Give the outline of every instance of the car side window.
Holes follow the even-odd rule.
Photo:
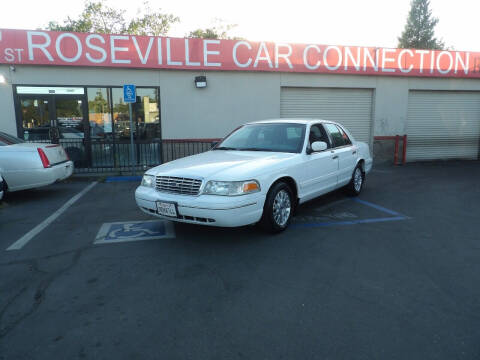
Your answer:
[[[312,125],[310,129],[309,140],[309,145],[310,147],[312,143],[316,141],[321,141],[326,143],[328,148],[332,147],[331,146],[330,141],[327,134],[325,130],[321,125],[317,124],[318,125]]]
[[[346,133],[342,128],[343,127],[337,126],[340,131],[340,133],[341,133],[344,140],[344,145],[351,145],[352,143],[350,139]]]
[[[326,123],[328,124],[323,124],[330,135],[333,142],[333,147],[339,147],[352,144],[351,143],[351,142],[343,131],[338,127],[334,124]]]

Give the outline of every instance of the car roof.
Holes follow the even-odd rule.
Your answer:
[[[283,118],[281,119],[270,119],[251,122],[247,123],[248,124],[258,124],[279,123],[292,123],[302,124],[323,123],[332,123],[337,124],[336,122],[322,119],[306,118]]]

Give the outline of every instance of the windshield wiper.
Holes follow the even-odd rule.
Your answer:
[[[232,147],[216,147],[211,150],[239,150],[239,149]]]

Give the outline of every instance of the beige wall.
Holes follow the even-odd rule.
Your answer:
[[[0,85],[0,107],[2,114],[0,121],[0,130],[16,134],[16,125],[13,101],[12,84],[49,85],[90,85],[107,86],[131,83],[141,86],[160,86],[162,129],[164,138],[204,138],[221,137],[242,123],[262,119],[280,117],[280,90],[281,86],[369,88],[374,89],[373,109],[374,117],[374,135],[392,135],[405,133],[409,89],[454,90],[473,90],[480,91],[480,79],[433,79],[388,77],[384,76],[322,75],[283,73],[241,72],[198,72],[192,71],[124,69],[17,66],[16,71],[11,73],[8,66],[0,65],[0,72],[6,76],[9,84]],[[194,84],[194,77],[203,74],[207,76],[208,87],[204,89],[195,89]]]

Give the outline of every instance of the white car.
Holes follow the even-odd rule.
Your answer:
[[[73,163],[69,159],[65,151],[61,145],[48,143],[27,143],[20,139],[0,131],[0,166],[4,183],[4,191],[12,192],[26,189],[35,188],[48,185],[67,178],[72,175],[73,169]]]
[[[361,191],[367,173],[371,170],[372,162],[368,145],[355,140],[348,130],[338,123],[323,120],[283,119],[262,121],[245,124],[237,129],[209,151],[180,159],[158,166],[147,171],[135,193],[136,202],[140,209],[148,214],[175,221],[214,226],[235,227],[259,222],[271,232],[283,231],[288,225],[296,206],[335,189],[346,186],[350,193],[357,196]]]

